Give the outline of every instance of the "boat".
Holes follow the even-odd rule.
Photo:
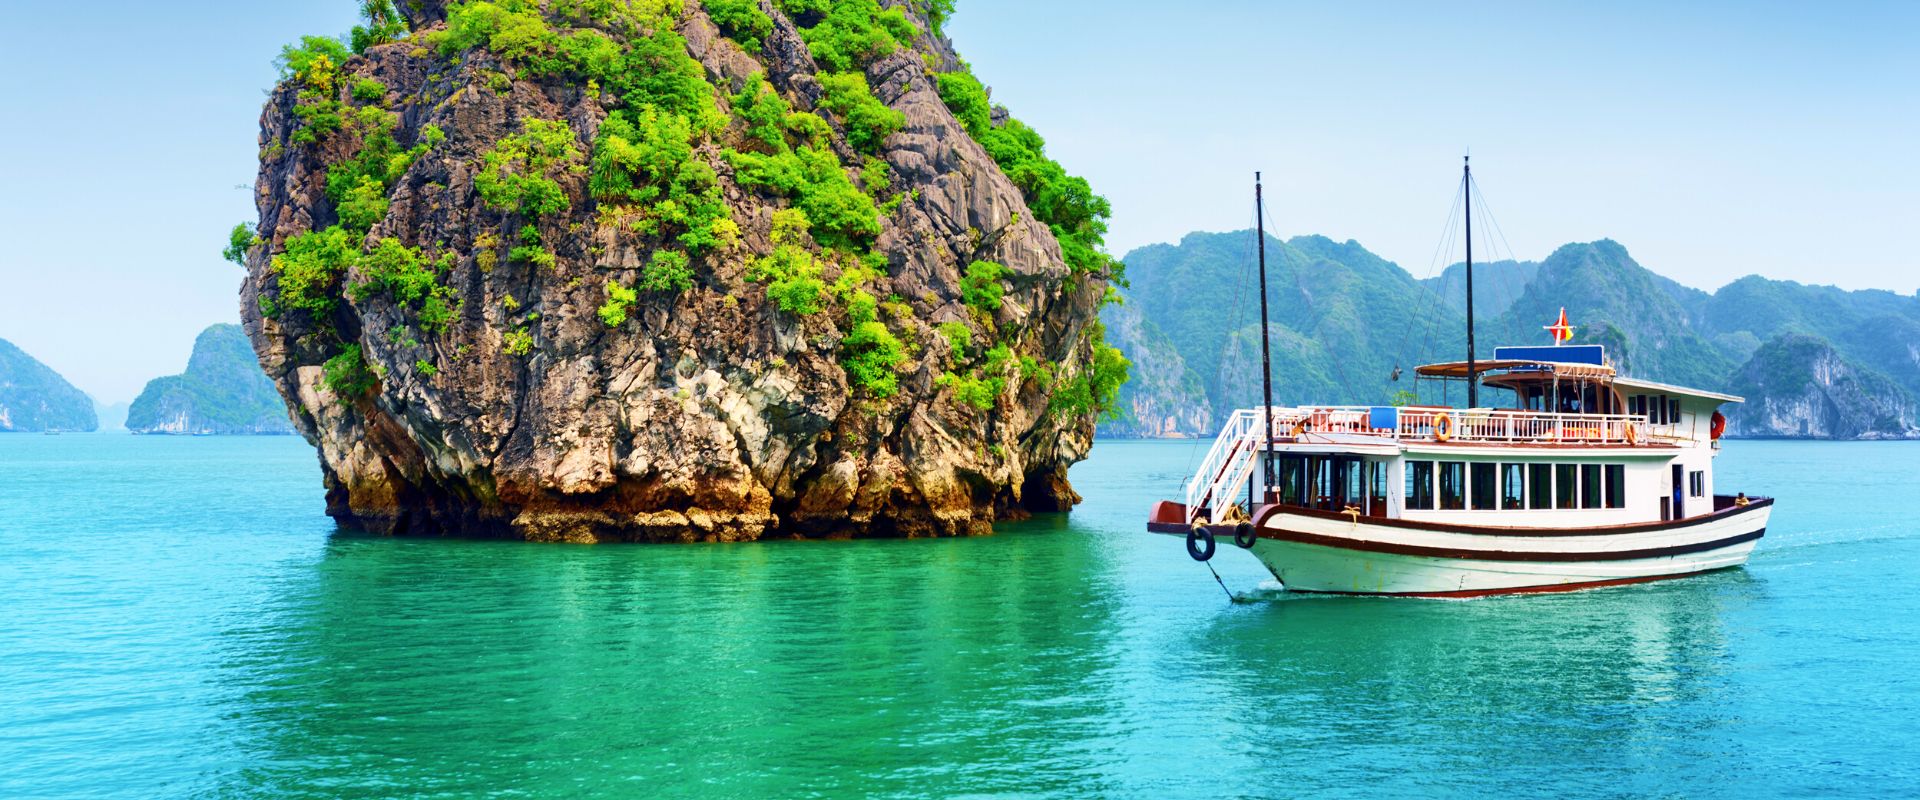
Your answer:
[[[1149,511],[1148,531],[1184,538],[1190,558],[1208,562],[1227,541],[1256,557],[1289,592],[1444,598],[1581,590],[1686,577],[1742,566],[1765,533],[1773,499],[1720,491],[1712,472],[1726,426],[1722,406],[1742,401],[1735,396],[1621,375],[1601,344],[1575,344],[1565,308],[1551,326],[1552,345],[1496,347],[1489,360],[1474,351],[1471,217],[1473,189],[1470,163],[1462,177],[1467,219],[1467,345],[1466,360],[1417,366],[1414,380],[1466,385],[1465,405],[1274,406],[1269,367],[1263,385],[1264,405],[1232,413],[1178,499],[1158,500]],[[1263,333],[1267,325],[1263,200],[1257,173],[1255,191]],[[1481,405],[1481,389],[1510,401]],[[1263,335],[1262,366],[1271,361]]]

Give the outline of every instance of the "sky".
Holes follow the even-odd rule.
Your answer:
[[[1353,239],[1422,278],[1432,269],[1465,151],[1505,243],[1493,254],[1540,260],[1562,243],[1614,238],[1651,270],[1709,291],[1746,274],[1911,294],[1920,288],[1920,256],[1909,238],[1920,229],[1920,3],[1340,3],[961,0],[946,32],[998,100],[1048,138],[1050,154],[1113,202],[1110,249],[1118,253],[1192,232],[1248,228],[1252,172],[1263,170],[1275,233]],[[218,258],[229,228],[256,215],[249,186],[255,175],[259,111],[279,47],[303,34],[341,34],[353,25],[353,1],[0,3],[0,223],[0,333],[103,402],[131,400],[148,380],[183,369],[195,335],[210,323],[238,321],[239,269]]]

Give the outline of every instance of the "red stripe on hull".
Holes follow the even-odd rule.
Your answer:
[[[1436,592],[1381,592],[1377,593],[1306,590],[1287,590],[1301,594],[1318,594],[1352,596],[1426,598],[1473,598],[1504,595],[1553,593],[1577,591],[1692,577],[1735,567],[1720,568],[1691,572],[1565,584],[1495,589]]]

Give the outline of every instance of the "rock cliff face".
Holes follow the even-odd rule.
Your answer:
[[[1098,425],[1098,436],[1122,438],[1187,438],[1210,435],[1217,427],[1213,421],[1212,407],[1204,387],[1173,342],[1132,305],[1117,305],[1108,307],[1101,315],[1113,344],[1127,354],[1133,365],[1133,376],[1119,394],[1119,415]]]
[[[1098,252],[1106,205],[1040,155],[1040,138],[989,105],[960,63],[916,5],[849,2],[790,4],[728,2],[648,4],[507,0],[495,3],[406,2],[404,25],[378,2],[351,55],[321,39],[288,50],[283,77],[262,114],[257,231],[237,231],[232,255],[249,269],[241,300],[245,329],[302,434],[319,447],[331,515],[389,534],[509,536],[537,540],[738,540],[772,536],[913,536],[985,533],[993,520],[1077,503],[1066,469],[1088,452],[1095,416],[1113,403],[1126,363],[1103,343],[1097,317],[1114,264]]]
[[[1916,424],[1916,405],[1913,397],[1887,377],[1847,361],[1825,340],[1805,334],[1783,334],[1762,345],[1735,377],[1733,390],[1746,398],[1746,403],[1731,408],[1727,432],[1732,436],[1834,439],[1920,439],[1920,424]]]
[[[0,432],[92,431],[97,429],[98,423],[92,400],[53,370],[4,339],[0,339]]]
[[[274,385],[261,370],[244,332],[237,325],[221,324],[208,327],[197,338],[184,374],[153,379],[127,409],[125,427],[138,434],[293,434],[287,411]]]

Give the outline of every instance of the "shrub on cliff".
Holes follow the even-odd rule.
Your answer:
[[[570,208],[569,197],[552,175],[570,170],[582,161],[574,132],[565,122],[529,118],[523,121],[522,133],[503,138],[495,147],[483,154],[481,171],[474,178],[475,189],[490,206],[532,218],[564,212]]]

